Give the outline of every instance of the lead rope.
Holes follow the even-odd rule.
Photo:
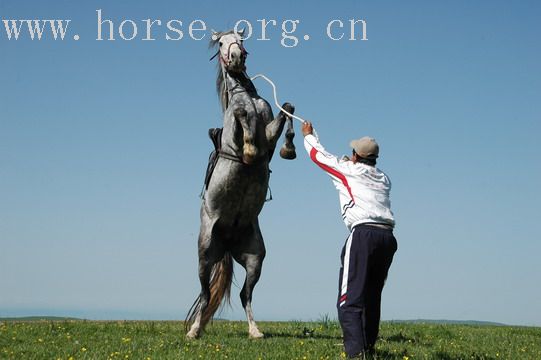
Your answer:
[[[272,87],[273,91],[274,102],[277,107],[283,112],[287,115],[294,119],[295,119],[303,123],[303,124],[307,122],[307,121],[300,117],[290,113],[281,107],[278,101],[276,87],[273,81],[271,80],[266,76],[262,74],[257,74],[249,79],[253,80],[252,81],[258,78],[261,78],[268,82]],[[319,138],[315,129],[313,129],[313,134],[319,142]],[[246,77],[249,77],[246,73],[245,74]]]
[[[268,82],[272,87],[273,91],[274,104],[283,112],[290,117],[299,121],[304,124],[307,121],[300,117],[290,113],[287,111],[279,104],[277,94],[276,86],[273,81],[266,76],[262,74],[257,74],[250,78],[245,71],[244,75],[252,81],[258,78],[261,78]],[[272,200],[272,192],[269,185],[270,197],[265,200],[267,202]],[[318,134],[313,127],[313,134],[319,142]]]

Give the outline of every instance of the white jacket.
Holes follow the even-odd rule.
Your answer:
[[[304,139],[304,145],[311,159],[330,176],[339,193],[342,218],[349,230],[358,224],[369,223],[387,224],[394,227],[395,223],[393,214],[390,208],[390,197],[391,183],[387,175],[377,168],[361,163],[354,163],[348,160],[340,160],[335,156],[327,152],[314,135],[307,135]]]

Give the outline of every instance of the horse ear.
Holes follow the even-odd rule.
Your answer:
[[[218,32],[213,29],[211,29],[212,34],[211,39],[214,41],[218,40],[219,36],[219,32]]]
[[[245,33],[245,28],[242,29],[236,33],[242,38],[243,38]]]

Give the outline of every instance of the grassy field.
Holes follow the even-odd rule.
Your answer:
[[[183,322],[144,321],[110,322],[68,320],[64,321],[0,321],[0,358],[7,359],[230,359],[340,359],[345,357],[341,344],[341,330],[336,322],[325,320],[317,322],[260,322],[259,327],[266,335],[265,339],[253,340],[247,338],[247,326],[245,322],[215,321],[200,340],[190,341],[184,339]],[[493,326],[393,323],[383,322],[381,328],[380,339],[377,345],[377,359],[398,359],[402,360],[429,359],[447,360],[456,359],[541,359],[541,328]]]

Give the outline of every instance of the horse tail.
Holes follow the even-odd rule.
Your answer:
[[[210,287],[210,296],[208,303],[201,316],[201,324],[205,324],[210,321],[224,300],[230,305],[230,292],[233,279],[233,261],[230,253],[226,252],[222,260],[213,265],[211,272]],[[201,296],[198,296],[188,312],[185,323],[185,330],[188,332],[189,324],[193,323],[201,305]]]

